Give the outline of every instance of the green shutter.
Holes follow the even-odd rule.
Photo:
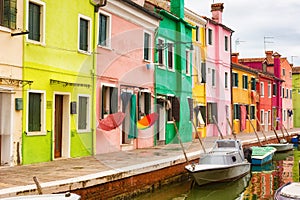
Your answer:
[[[147,93],[149,92],[143,94],[145,94],[144,102],[145,108],[145,114],[150,114],[151,110],[151,95],[150,94],[152,93]]]
[[[172,114],[176,122],[179,122],[180,118],[180,101],[179,97],[173,97],[172,106]]]
[[[28,38],[32,40],[39,41],[40,41],[40,6],[32,3],[29,3],[29,33]]]
[[[106,43],[107,37],[107,19],[108,17],[102,14],[100,14],[100,19],[99,34],[99,39],[98,44],[103,46],[107,46],[107,41]]]
[[[144,33],[144,60],[149,60],[150,58],[149,52],[150,44],[150,35],[148,33]]]
[[[28,119],[28,131],[40,131],[41,129],[41,94],[37,93],[29,93],[29,102]]]
[[[118,88],[115,87],[111,87],[110,90],[110,113],[114,113],[118,112]]]
[[[79,104],[78,121],[78,129],[86,129],[87,127],[87,102],[88,104],[87,99],[87,97],[79,97]]]
[[[18,0],[5,0],[10,2],[9,17],[9,28],[14,29],[16,29],[16,21],[17,7],[17,3],[16,1]]]
[[[88,49],[88,21],[84,19],[81,18],[80,21],[80,43],[79,47],[81,51],[82,50],[87,51]]]

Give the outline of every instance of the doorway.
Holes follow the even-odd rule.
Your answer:
[[[268,131],[269,121],[268,112],[264,112],[264,121],[265,125],[264,128],[265,126],[265,131]]]
[[[165,108],[166,100],[163,98],[158,98],[157,101],[157,108],[158,116],[157,131],[156,129],[157,135],[157,145],[164,145],[165,143],[166,122],[166,106]]]
[[[69,121],[70,117],[69,112],[70,114],[69,101],[69,95],[55,94],[54,117],[54,157],[55,159],[63,157],[68,159],[70,150],[69,151],[70,141],[70,128]]]

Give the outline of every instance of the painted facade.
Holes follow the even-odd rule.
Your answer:
[[[292,66],[285,57],[280,59],[281,73],[281,79],[285,81],[283,82],[282,83],[282,121],[284,128],[288,129],[293,128],[293,110],[292,91]]]
[[[212,19],[205,17],[207,21],[206,30],[206,43],[207,47],[206,68],[207,73],[206,74],[207,81],[206,82],[207,118],[207,127],[206,136],[215,136],[219,135],[218,126],[222,134],[225,135],[231,134],[230,124],[227,122],[227,118],[230,119],[232,115],[231,102],[231,82],[230,84],[231,76],[230,72],[231,70],[231,36],[233,32],[231,29],[222,24],[222,14],[224,7],[222,3],[217,3],[211,5],[212,15]]]
[[[294,127],[300,127],[300,67],[293,67],[292,70],[292,83],[293,87],[292,91],[293,110],[293,123]]]
[[[24,7],[24,19],[26,30],[29,30],[29,34],[24,38],[24,48],[23,79],[32,81],[32,85],[27,85],[23,87],[23,120],[22,127],[23,145],[22,152],[23,164],[28,164],[53,160],[59,158],[77,157],[90,155],[94,154],[93,143],[95,120],[93,109],[95,84],[94,73],[95,58],[94,60],[94,31],[96,14],[94,12],[94,6],[87,1],[75,1],[68,0],[59,2],[48,0],[26,0]]]
[[[154,104],[154,85],[153,48],[155,40],[155,30],[159,25],[160,17],[156,14],[145,9],[142,1],[135,3],[129,0],[123,1],[114,1],[112,0],[107,2],[106,6],[100,9],[97,15],[99,16],[99,22],[97,26],[97,64],[97,84],[96,95],[97,99],[96,112],[96,116],[97,120],[102,120],[109,114],[120,112],[126,113],[124,121],[118,128],[108,131],[103,130],[99,127],[96,128],[96,154],[116,151],[133,149],[151,147],[154,145],[154,126],[144,130],[138,130],[136,127],[136,121],[142,118],[142,117],[155,111]]]
[[[256,107],[259,99],[256,98],[258,94],[257,89],[258,72],[247,66],[238,63],[238,53],[234,53],[236,54],[232,54],[232,99],[233,117],[232,124],[234,133],[238,133],[242,132],[247,133],[253,132],[257,130],[257,126],[256,115],[257,109]]]
[[[192,141],[192,125],[190,121],[190,109],[188,99],[192,99],[192,53],[190,49],[192,42],[192,27],[188,22],[184,20],[184,0],[178,1],[171,1],[170,8],[165,4],[162,6],[166,6],[166,10],[159,9],[161,6],[152,1],[147,1],[147,7],[157,11],[163,19],[160,24],[155,40],[156,48],[154,60],[155,64],[155,83],[156,111],[159,115],[159,119],[156,128],[156,137],[155,139],[156,145],[174,143],[178,142],[176,135],[176,126],[182,142]],[[176,125],[173,123],[173,119],[176,121]]]
[[[23,25],[23,12],[18,12],[23,10],[23,0],[16,0],[14,1],[9,1],[8,7],[3,7],[3,2],[0,6],[1,13],[0,14],[0,61],[0,107],[1,112],[0,119],[0,165],[17,165],[21,163],[22,141],[22,88],[31,83],[22,78],[22,62],[23,54],[22,50],[23,46],[22,42],[23,38],[23,33],[25,29]]]
[[[192,90],[193,106],[194,116],[193,114],[194,123],[201,138],[206,136],[206,55],[205,34],[205,30],[206,20],[202,17],[196,13],[188,9],[185,9],[185,17],[187,21],[197,28],[192,30],[192,37],[194,49],[192,61],[193,62],[192,75]],[[199,137],[193,127],[193,138]]]

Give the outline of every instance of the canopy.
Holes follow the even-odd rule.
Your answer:
[[[158,114],[156,113],[152,113],[150,114],[149,114],[145,116],[137,122],[137,128],[141,130],[142,130],[146,129],[150,127],[155,123],[158,118]]]

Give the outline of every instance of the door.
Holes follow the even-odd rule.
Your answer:
[[[63,95],[55,95],[55,120],[54,129],[55,133],[53,134],[55,135],[54,140],[55,146],[54,153],[55,158],[60,158],[62,155],[62,139],[63,121]]]
[[[269,123],[268,118],[269,120],[268,113],[269,112],[265,112],[264,115],[265,129],[265,131],[268,131],[268,127]]]
[[[158,118],[157,129],[157,137],[158,145],[161,144],[161,145],[165,144],[165,139],[166,121],[166,113],[165,104],[165,100],[158,100],[157,105],[157,109],[159,117]]]

